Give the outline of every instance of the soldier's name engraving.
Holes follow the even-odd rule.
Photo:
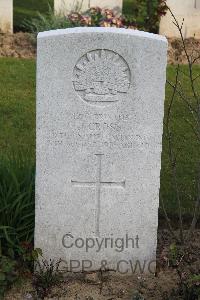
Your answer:
[[[97,146],[102,147],[104,146],[110,148],[116,147],[125,148],[134,148],[135,146],[134,141],[135,137],[133,133],[128,133],[126,129],[129,123],[130,119],[130,115],[127,113],[121,113],[113,115],[106,113],[96,113],[83,112],[72,114],[70,122],[74,128],[73,133],[74,135],[73,144],[70,142],[71,138],[67,132],[68,131],[58,131],[52,130],[48,142],[57,146],[65,144],[69,146],[69,142],[71,146],[83,147],[88,146]]]

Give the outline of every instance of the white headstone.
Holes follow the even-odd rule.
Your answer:
[[[109,28],[74,28],[40,33],[38,37],[37,78],[37,165],[36,188],[36,215],[35,246],[41,248],[46,259],[61,259],[68,263],[69,271],[86,270],[98,270],[104,260],[109,268],[124,272],[131,272],[130,261],[134,265],[138,259],[147,272],[149,267],[154,271],[156,253],[162,138],[167,52],[167,43],[165,38],[157,35],[132,30]]]
[[[184,38],[188,38],[193,37],[200,38],[200,0],[167,0],[167,4],[170,8],[175,16],[181,27],[184,18],[184,22],[182,27],[182,31]],[[166,15],[161,18],[160,27],[160,34],[165,35],[168,37],[176,37],[180,38],[180,34],[178,30],[174,24],[173,25],[174,20],[169,10]]]
[[[13,0],[0,0],[0,32],[7,33],[12,33],[13,31]]]
[[[54,8],[56,13],[59,14],[63,14],[65,15],[74,10],[77,11],[83,12],[87,10],[91,7],[99,7],[104,9],[107,8],[112,9],[118,14],[120,14],[122,12],[122,8],[123,0],[54,0]]]

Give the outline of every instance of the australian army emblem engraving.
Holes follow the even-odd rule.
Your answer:
[[[77,63],[74,69],[73,80],[74,88],[79,95],[82,99],[90,104],[97,105],[106,105],[120,100],[120,95],[127,93],[130,86],[131,75],[129,66],[122,56],[110,50],[103,49],[105,50],[94,50],[89,52],[80,58]]]

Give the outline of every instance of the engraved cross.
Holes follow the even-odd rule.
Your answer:
[[[95,181],[77,181],[71,180],[72,185],[78,187],[95,187],[96,189],[96,217],[95,215],[96,222],[95,226],[96,234],[98,237],[100,234],[100,229],[99,231],[100,224],[99,226],[101,207],[101,191],[102,187],[119,188],[125,188],[125,179],[124,181],[114,182],[106,181],[102,181],[102,173],[101,175],[102,167],[102,158],[103,154],[95,154],[97,158],[98,162],[97,172]]]

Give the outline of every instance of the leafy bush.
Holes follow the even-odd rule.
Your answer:
[[[185,272],[179,272],[180,280],[180,294],[182,295],[183,299],[184,300],[199,300],[200,294],[200,274],[191,274],[189,275]]]
[[[133,6],[132,15],[124,16],[119,17],[115,15],[114,11],[109,9],[102,9],[98,7],[93,7],[89,9],[89,10],[82,14],[77,11],[70,13],[65,16],[61,15],[55,15],[53,10],[49,5],[49,11],[47,15],[44,15],[38,12],[38,16],[30,21],[26,21],[24,24],[26,30],[36,33],[43,31],[73,27],[81,26],[104,27],[131,28],[135,29],[136,28],[152,32],[156,32],[158,28],[160,17],[166,13],[167,7],[165,0],[154,0],[150,1],[142,0],[135,0],[132,5]]]
[[[5,256],[0,256],[0,299],[3,299],[4,295],[5,292],[10,285],[15,281],[17,277],[16,268],[16,262],[10,258]]]
[[[13,18],[14,26],[14,30],[17,31],[26,31],[26,29],[23,25],[23,22],[27,19],[37,18],[37,11],[38,11],[45,14],[48,10],[48,5],[52,5],[51,6],[53,9],[54,0],[13,0],[14,11],[14,20]]]
[[[20,255],[22,249],[21,244],[23,242],[33,242],[34,222],[34,178],[35,168],[33,163],[28,158],[26,158],[22,154],[18,155],[13,155],[12,157],[0,159],[0,254],[7,254],[9,248],[15,256]]]
[[[70,21],[64,16],[55,15],[54,12],[54,11],[49,5],[49,10],[47,14],[44,14],[37,12],[37,16],[29,21],[30,20],[25,20],[23,23],[24,32],[25,31],[26,31],[38,34],[37,33],[39,32],[57,29],[67,28],[72,27],[72,25]]]
[[[93,8],[90,9],[82,15],[78,12],[73,12],[66,16],[55,15],[53,10],[49,6],[49,11],[48,15],[45,15],[38,13],[38,18],[32,19],[33,20],[28,22],[23,23],[27,30],[37,34],[39,32],[49,30],[66,28],[83,26],[84,27],[107,27],[128,28],[136,28],[136,25],[133,19],[122,17],[117,17],[112,10],[107,9]]]
[[[39,259],[39,257],[42,257],[42,250],[39,248],[34,248],[33,244],[28,242],[24,242],[20,244],[20,255],[18,260],[21,268],[22,270],[22,272],[33,272],[35,263],[37,263]]]
[[[145,300],[143,296],[138,292],[140,291],[135,291],[133,295],[132,296],[131,300]]]
[[[147,31],[155,33],[159,32],[158,31],[160,19],[163,15],[165,15],[168,8],[166,4],[166,0],[130,0],[128,3],[127,7],[128,8],[124,10],[125,15],[129,17],[126,18],[132,19],[133,18],[136,24],[138,29]]]
[[[196,275],[197,274],[193,275],[187,280],[186,285],[186,289],[187,291],[185,299],[199,299],[200,295],[200,274]]]

